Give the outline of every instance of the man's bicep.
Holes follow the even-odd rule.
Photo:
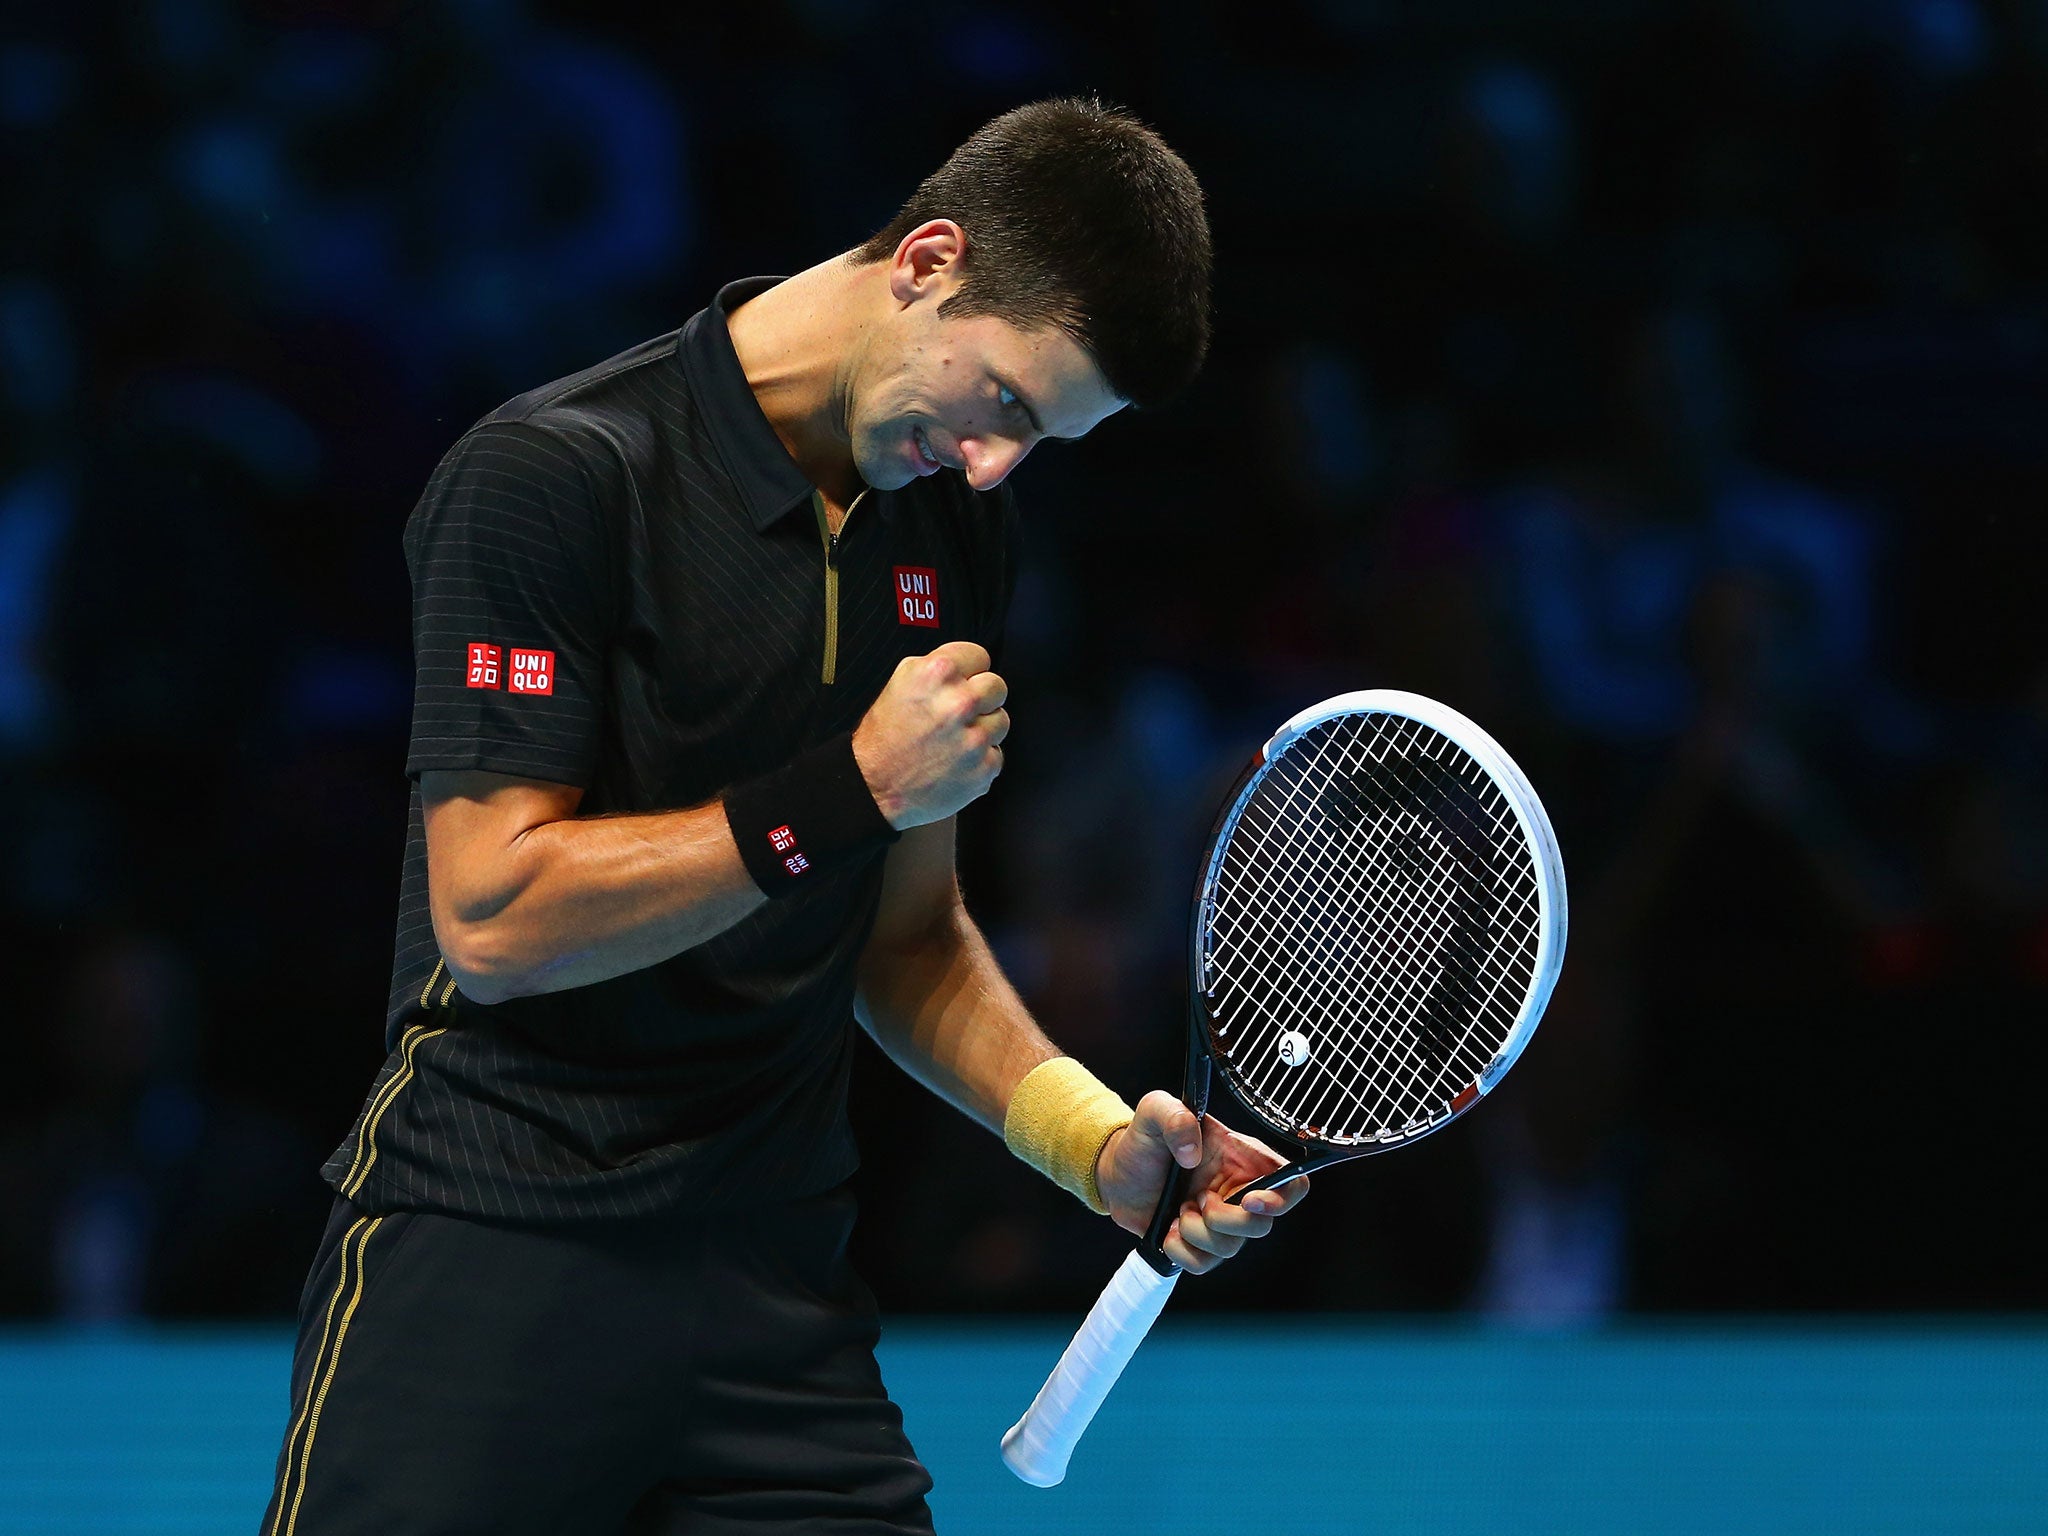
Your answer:
[[[536,827],[574,817],[584,793],[579,787],[477,770],[430,770],[420,775],[421,799],[427,845],[430,906],[438,927],[447,922],[476,922],[494,914],[517,889],[517,848],[521,838]]]

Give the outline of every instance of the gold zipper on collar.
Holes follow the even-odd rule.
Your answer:
[[[867,493],[865,488],[847,507],[839,532],[832,531],[822,493],[814,490],[812,499],[825,556],[825,629],[821,681],[828,686],[836,682],[838,638],[839,575],[837,563],[838,546],[847,522]]]

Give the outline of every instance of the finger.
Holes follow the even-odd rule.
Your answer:
[[[1214,1208],[1221,1203],[1211,1196],[1205,1196],[1204,1203],[1185,1206],[1179,1216],[1182,1241],[1193,1251],[1220,1259],[1234,1256],[1244,1244],[1245,1238],[1221,1229],[1221,1217]]]
[[[987,734],[987,744],[994,747],[1000,747],[1006,739],[1010,731],[1011,719],[1007,710],[998,709],[981,717],[980,723]]]
[[[1212,1194],[1205,1199],[1203,1213],[1211,1231],[1243,1240],[1254,1239],[1268,1235],[1272,1229],[1274,1219],[1272,1215],[1217,1199]]]
[[[967,685],[976,703],[978,714],[986,714],[1001,708],[1006,702],[1008,694],[1006,681],[994,672],[984,672],[968,679]]]
[[[962,725],[976,723],[1002,708],[1007,696],[1007,690],[998,678],[994,687],[986,686],[994,674],[982,674],[947,689],[944,695],[944,712],[952,720]]]
[[[1170,1261],[1187,1272],[1199,1275],[1223,1261],[1219,1256],[1191,1247],[1181,1233],[1181,1223],[1177,1219],[1169,1229],[1168,1234],[1161,1244],[1161,1250]]]
[[[1288,1160],[1258,1139],[1232,1130],[1229,1137],[1235,1147],[1245,1154],[1255,1163],[1263,1163],[1267,1172],[1276,1171],[1285,1167]]]
[[[1171,1243],[1162,1245],[1162,1250],[1170,1260],[1188,1273],[1203,1275],[1226,1261],[1226,1257],[1192,1246],[1183,1238],[1177,1238]]]
[[[954,641],[941,645],[929,654],[931,660],[940,663],[948,674],[957,678],[969,678],[989,671],[991,664],[990,654],[983,646],[970,641]]]
[[[1173,1160],[1181,1167],[1191,1169],[1199,1165],[1202,1156],[1203,1138],[1201,1125],[1184,1103],[1175,1096],[1162,1090],[1155,1090],[1146,1094],[1137,1107],[1133,1128],[1144,1139],[1166,1149]]]
[[[1282,1214],[1296,1205],[1306,1196],[1309,1186],[1307,1175],[1296,1175],[1275,1188],[1256,1190],[1244,1195],[1240,1203],[1245,1210],[1270,1216]]]

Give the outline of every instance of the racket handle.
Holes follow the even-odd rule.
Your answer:
[[[1162,1275],[1133,1250],[1108,1284],[1025,1414],[1002,1438],[1002,1459],[1019,1478],[1035,1486],[1050,1487],[1062,1482],[1072,1451],[1164,1307],[1180,1274],[1178,1270]]]

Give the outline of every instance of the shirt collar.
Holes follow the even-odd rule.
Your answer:
[[[722,458],[741,495],[756,531],[763,531],[796,506],[808,507],[815,488],[785,449],[746,380],[730,338],[727,319],[732,310],[785,279],[773,276],[741,279],[723,286],[710,306],[693,317],[682,330],[679,353],[689,381],[705,415]]]

